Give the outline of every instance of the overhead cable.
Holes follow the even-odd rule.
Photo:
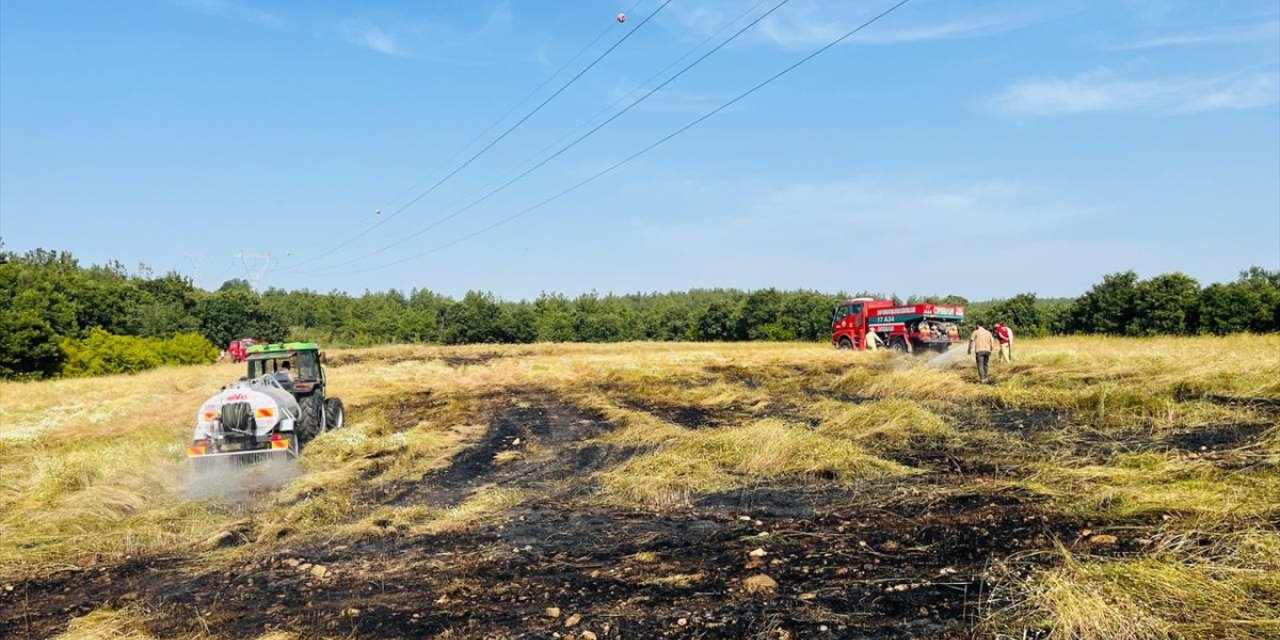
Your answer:
[[[464,242],[528,214],[596,180],[643,155],[726,109],[828,50],[846,40],[912,1],[901,0],[892,6],[759,83],[719,106],[642,149],[579,182],[527,208],[471,233],[419,253],[387,263],[355,270],[327,275],[348,275],[378,270],[409,262]]]

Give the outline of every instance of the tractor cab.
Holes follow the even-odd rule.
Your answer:
[[[319,391],[323,394],[325,379],[322,354],[318,345],[314,343],[291,342],[287,343],[265,344],[251,346],[248,350],[247,360],[247,375],[250,380],[268,376],[279,382],[281,387],[297,396]]]

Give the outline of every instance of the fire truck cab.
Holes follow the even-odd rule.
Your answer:
[[[238,363],[246,360],[249,347],[259,344],[259,340],[248,338],[243,338],[230,341],[227,351],[233,363]]]
[[[963,320],[964,310],[962,306],[925,304],[900,305],[891,300],[877,300],[870,298],[854,298],[840,302],[834,313],[832,323],[832,344],[841,349],[866,349],[868,332],[873,332],[884,346],[899,352],[913,352],[921,350],[944,352],[953,344],[960,341],[959,326]]]

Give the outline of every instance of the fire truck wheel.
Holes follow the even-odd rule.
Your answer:
[[[852,343],[848,337],[843,337],[839,339],[837,347],[838,349],[847,350],[852,349]]]
[[[890,348],[896,353],[906,353],[907,351],[906,343],[902,339],[894,339],[890,344]]]

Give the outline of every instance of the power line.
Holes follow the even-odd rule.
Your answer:
[[[487,127],[452,154],[431,171],[432,175],[438,172],[494,129],[517,109],[524,104],[571,65],[596,44],[618,24],[615,20],[607,26],[595,37],[564,63],[552,74],[536,86],[520,100],[515,103]],[[409,194],[421,188],[425,181],[415,184],[402,191],[393,198],[385,203],[384,208],[388,208]],[[638,0],[625,12],[630,13],[645,0]],[[386,220],[381,220],[372,227],[380,226]]]
[[[769,0],[760,0],[752,6],[731,20],[727,22],[718,30],[710,35],[693,47],[639,84],[633,89],[562,135],[515,165],[518,168],[526,165],[561,143],[599,118],[639,92],[650,83],[684,60],[735,24],[767,2]],[[481,189],[489,189],[494,183],[490,182]]]
[[[200,269],[207,262],[207,256],[202,253],[194,252],[187,252],[184,254],[191,267],[191,274],[190,278],[193,283],[198,282]]]
[[[214,279],[219,279],[226,275],[236,264],[235,261],[236,256],[232,256],[227,264],[224,268]]]
[[[633,89],[566,132],[558,138],[522,160],[514,166],[517,168],[524,167],[595,121],[602,115],[612,110],[629,98],[635,95],[645,87],[720,35],[729,28],[765,4],[769,0],[760,0],[725,24],[716,31],[640,83]],[[369,254],[355,259],[320,269],[334,269],[367,258]],[[492,181],[481,187],[482,191],[490,189],[497,181]],[[449,205],[451,209],[462,201],[462,197]],[[297,273],[292,267],[283,271]]]
[[[812,59],[844,41],[905,5],[912,0],[901,0],[877,15],[723,104],[627,157],[581,181],[525,209],[469,234],[414,255],[384,264],[351,271],[326,275],[344,275],[368,272],[402,264],[456,245],[510,222],[542,207],[596,180],[665,143],[754,93]]]
[[[270,250],[262,254],[248,254],[242,250],[234,256],[239,258],[245,270],[248,283],[249,283],[251,290],[256,290],[257,282],[261,280],[271,265],[273,258]],[[253,264],[249,263],[251,258],[253,259]]]
[[[571,86],[591,69],[641,29],[673,1],[665,0],[659,7],[565,83],[533,109],[461,164],[420,194],[378,222],[346,240],[334,248],[315,257],[294,265],[296,267],[322,258],[348,245],[367,234],[379,226],[391,220],[442,185],[504,139],[511,133]]]
[[[327,267],[333,269],[352,264],[377,255],[409,241],[478,205],[537,170],[577,145],[683,75],[789,2],[791,0],[782,0],[770,9],[753,20],[666,80],[653,88],[619,111],[543,160],[496,188],[489,191],[479,198],[407,236],[364,255]]]

